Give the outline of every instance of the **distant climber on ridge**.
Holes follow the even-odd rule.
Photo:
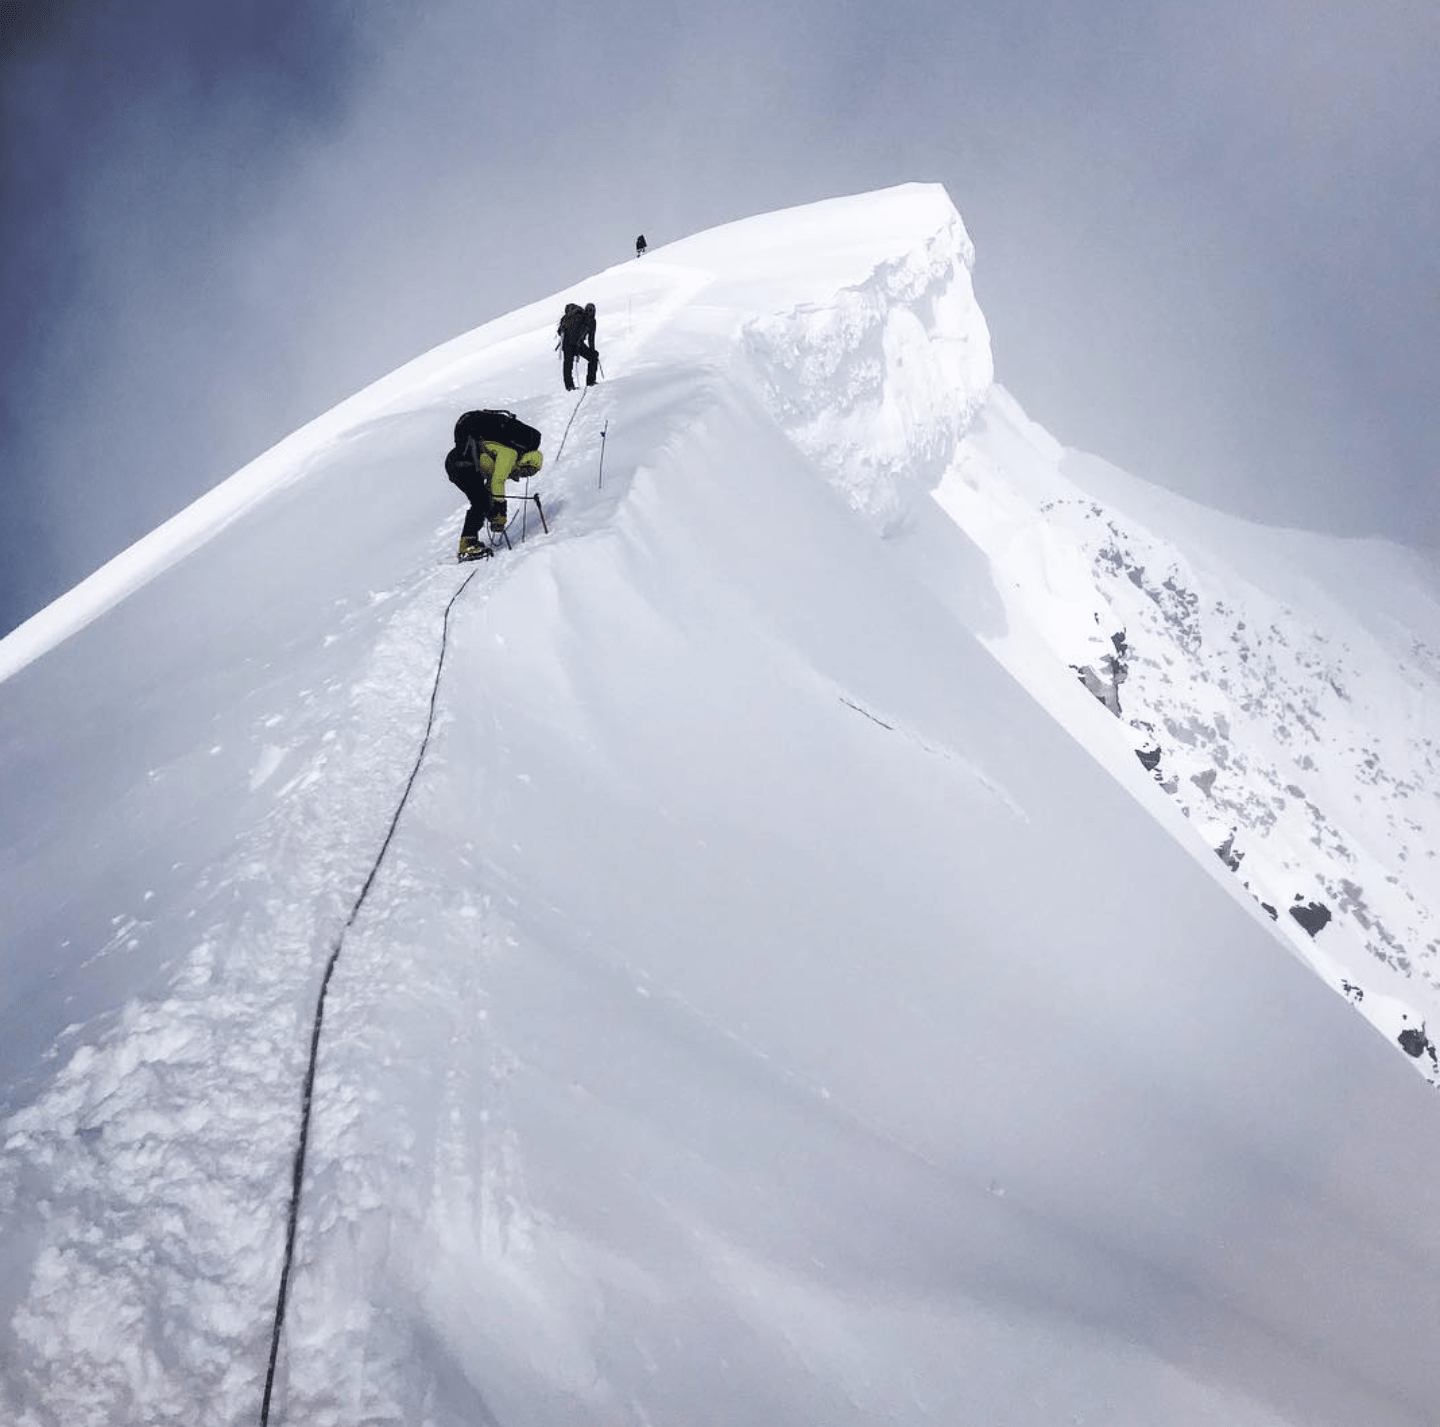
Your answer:
[[[643,256],[647,249],[646,237],[642,234],[636,238],[636,254],[637,258]]]
[[[557,347],[562,351],[564,387],[568,390],[575,390],[573,368],[576,357],[584,357],[587,362],[586,386],[596,385],[599,356],[595,343],[597,322],[595,304],[590,302],[582,309],[578,304],[568,303],[557,327]]]
[[[537,474],[543,461],[540,432],[504,409],[465,412],[456,423],[453,447],[444,461],[447,476],[465,495],[470,503],[464,521],[456,559],[466,561],[490,556],[492,547],[479,539],[481,526],[488,520],[492,540],[503,538],[508,516],[505,482]]]

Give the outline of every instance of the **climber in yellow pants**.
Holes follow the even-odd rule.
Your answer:
[[[522,454],[513,447],[491,440],[480,443],[478,465],[480,472],[489,477],[491,496],[488,517],[489,530],[496,534],[503,532],[507,524],[508,510],[505,487],[507,480],[519,480],[537,474],[544,460],[539,449]]]
[[[544,458],[538,448],[524,449],[481,434],[486,424],[494,428],[498,420],[496,413],[469,413],[457,424],[456,443],[445,462],[448,477],[469,499],[457,557],[463,561],[490,553],[479,537],[481,524],[487,520],[493,537],[502,534],[507,524],[508,506],[505,490],[507,481],[523,479],[539,472]],[[509,421],[498,421],[502,434],[510,435],[512,430],[538,442],[539,433],[517,421],[510,413],[499,413]]]

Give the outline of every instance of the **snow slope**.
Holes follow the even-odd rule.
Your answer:
[[[915,185],[727,225],[602,274],[430,353],[294,436],[0,644],[0,903],[6,910],[0,1031],[0,1405],[17,1425],[258,1421],[272,1334],[308,1045],[332,954],[273,1423],[1425,1423],[1440,1415],[1440,1234],[1428,1193],[1440,1167],[1434,1096],[1398,1055],[1316,977],[1123,744],[1118,725],[1020,618],[1004,570],[945,509],[1000,409],[963,226],[942,189]],[[452,564],[458,504],[439,467],[456,414],[473,405],[508,405],[546,432],[546,535],[478,567]],[[557,389],[552,324],[569,297],[597,302],[607,379],[581,402]],[[1010,468],[984,474],[996,507]]]
[[[986,551],[1009,613],[1009,634],[990,644],[1019,677],[1037,692],[1073,670],[1122,723],[1089,736],[1093,748],[1118,742],[1136,751],[1161,787],[1319,972],[1440,1085],[1440,1067],[1426,1024],[1440,1013],[1440,580],[1418,555],[1392,546],[1251,526],[1150,487],[1097,459],[1064,449],[1028,422],[1008,393],[995,387],[936,494],[940,502]]]

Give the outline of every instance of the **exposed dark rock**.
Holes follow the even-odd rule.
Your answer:
[[[1313,900],[1307,903],[1301,904],[1297,893],[1297,904],[1289,907],[1289,913],[1309,934],[1313,939],[1328,923],[1332,917],[1330,910],[1323,904]]]
[[[1206,795],[1210,795],[1212,788],[1217,776],[1218,770],[1211,768],[1191,776],[1190,781]]]
[[[1119,686],[1128,676],[1128,669],[1123,660],[1115,656],[1106,656],[1102,661],[1103,673],[1098,673],[1092,665],[1072,666],[1087,690],[1118,717],[1122,714],[1118,692]]]
[[[1238,870],[1245,853],[1234,851],[1234,840],[1235,834],[1233,829],[1222,845],[1214,850],[1220,858],[1232,871]]]
[[[1195,718],[1188,718],[1183,723],[1166,716],[1163,721],[1167,732],[1177,743],[1182,743],[1188,747],[1194,748],[1203,736],[1201,731],[1202,727]]]
[[[1155,771],[1161,759],[1161,750],[1158,746],[1151,750],[1136,750],[1137,758],[1148,771]]]
[[[1409,1027],[1402,1031],[1397,1038],[1401,1048],[1414,1059],[1428,1054],[1432,1064],[1440,1065],[1435,1047],[1422,1024],[1422,1027]]]
[[[1263,910],[1274,920],[1278,920],[1278,911],[1273,905],[1261,900],[1260,904]]]

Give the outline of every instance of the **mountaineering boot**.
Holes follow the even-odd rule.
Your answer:
[[[485,558],[489,557],[492,553],[489,545],[482,543],[476,536],[461,536],[457,553],[457,560],[462,562]]]

